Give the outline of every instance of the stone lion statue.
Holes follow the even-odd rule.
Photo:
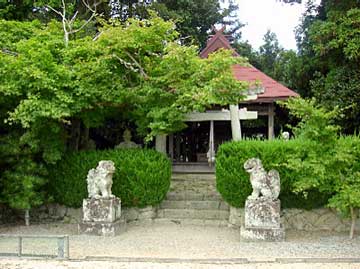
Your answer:
[[[115,164],[111,161],[103,160],[99,162],[97,167],[89,170],[87,177],[87,181],[88,197],[93,197],[97,198],[101,197],[108,198],[113,197],[111,189],[113,181],[112,182],[112,177],[115,171]]]
[[[251,158],[244,163],[244,168],[250,175],[250,181],[253,189],[252,194],[247,198],[252,199],[256,199],[260,197],[260,195],[266,199],[270,199],[275,200],[278,198],[280,191],[280,177],[278,171],[272,170],[267,173],[263,167],[260,159],[256,158]]]

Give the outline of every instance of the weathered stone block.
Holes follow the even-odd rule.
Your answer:
[[[280,200],[275,200],[259,198],[257,199],[247,199],[245,205],[245,227],[254,227],[261,228],[259,227],[268,228],[280,228]]]
[[[243,221],[244,211],[244,209],[242,208],[236,208],[231,206],[230,208],[229,215],[229,224],[235,226],[240,227]]]
[[[260,197],[256,199],[247,199],[245,206],[245,217],[244,226],[242,226],[240,232],[240,236],[242,240],[249,241],[283,241],[285,238],[285,229],[281,226],[280,213],[280,201]]]
[[[247,241],[284,241],[285,239],[285,230],[282,228],[267,228],[247,227],[241,227],[240,234],[242,240]]]
[[[142,208],[138,210],[139,214],[138,215],[138,219],[141,220],[151,220],[155,218],[156,216],[156,209],[152,206],[147,206],[149,207]]]
[[[113,222],[120,218],[121,214],[121,203],[120,199],[115,197],[109,198],[97,198],[91,197],[93,198],[83,199],[83,222]]]
[[[122,217],[122,218],[114,222],[85,222],[79,223],[78,227],[79,233],[84,234],[102,236],[115,236],[120,234],[126,231],[126,221],[124,217]]]

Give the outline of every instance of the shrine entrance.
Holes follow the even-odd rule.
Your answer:
[[[188,127],[182,131],[173,135],[169,136],[168,150],[170,157],[173,161],[173,163],[193,163],[212,164],[219,145],[227,141],[231,140],[231,125],[229,121],[204,121],[202,122],[187,122]]]
[[[163,136],[164,140],[158,139],[162,137],[157,137],[158,146],[157,149],[163,149],[161,151],[167,154],[173,162],[173,171],[180,172],[190,171],[195,172],[205,172],[214,171],[214,166],[218,147],[225,142],[233,139],[230,112],[229,110],[213,110],[202,113],[194,112],[188,114],[185,121],[188,127],[179,133]],[[238,120],[242,120],[257,119],[257,111],[247,111],[247,109],[241,109],[236,111]],[[164,143],[158,143],[162,141]]]

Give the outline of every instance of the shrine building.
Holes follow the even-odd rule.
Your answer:
[[[275,136],[274,126],[275,122],[275,102],[281,100],[285,100],[291,97],[297,97],[299,95],[273,79],[251,65],[246,66],[234,65],[233,70],[234,77],[239,80],[250,82],[251,85],[260,85],[255,89],[249,89],[248,95],[242,102],[237,105],[229,106],[229,108],[220,107],[216,107],[203,113],[194,112],[187,115],[185,121],[188,127],[180,132],[168,135],[160,135],[156,137],[156,149],[167,154],[173,162],[173,168],[174,172],[207,172],[213,170],[213,164],[216,158],[216,152],[219,145],[227,141],[258,137],[265,139],[273,139]],[[210,54],[221,48],[232,50],[234,57],[240,56],[232,47],[227,37],[224,33],[224,27],[208,38],[207,45],[200,53],[200,57],[205,58]],[[254,123],[259,123],[263,123],[262,128],[244,128],[243,125],[251,126]]]

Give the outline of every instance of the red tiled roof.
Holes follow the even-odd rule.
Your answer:
[[[246,67],[238,65],[234,65],[233,68],[233,73],[236,79],[243,81],[247,81],[251,83],[259,82],[260,86],[264,88],[264,93],[258,95],[258,99],[252,101],[255,102],[272,102],[276,100],[286,99],[290,97],[295,97],[299,96],[297,93],[291,90],[280,83],[276,81],[259,70],[252,66],[248,66]]]
[[[286,99],[290,97],[295,97],[299,96],[297,93],[289,89],[280,83],[271,78],[259,70],[252,66],[248,66],[246,67],[238,65],[233,66],[233,72],[236,79],[243,81],[254,82],[254,84],[257,80],[260,84],[260,86],[264,88],[264,93],[258,95],[258,99],[248,102],[272,102],[276,100]],[[234,51],[233,56],[239,56],[233,48],[228,40],[223,34],[225,27],[224,27],[219,30],[215,30],[215,34],[208,40],[206,48],[203,49],[200,54],[200,57],[207,58],[209,54],[221,48],[229,49]]]

